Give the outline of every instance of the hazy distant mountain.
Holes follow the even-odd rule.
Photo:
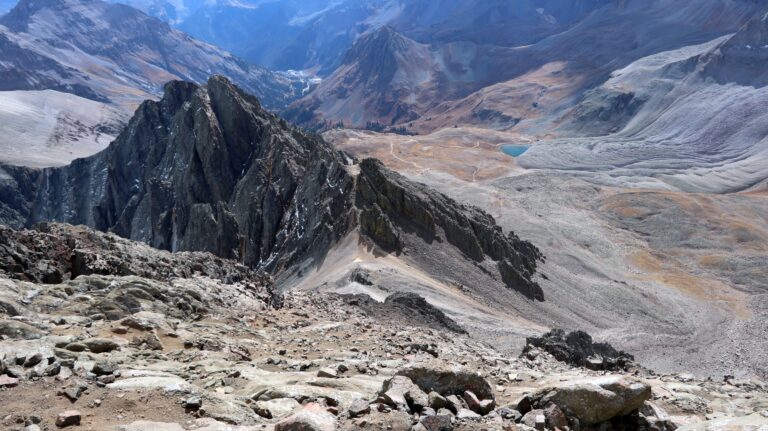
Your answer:
[[[605,2],[601,0],[593,0],[576,2],[559,0],[536,1],[528,0],[512,2],[505,0],[408,0],[318,0],[310,1],[288,0],[248,0],[242,1],[217,1],[204,5],[178,25],[180,29],[198,38],[223,47],[253,62],[277,69],[315,69],[326,75],[339,65],[347,49],[364,33],[388,25],[405,35],[422,43],[463,41],[504,46],[526,45],[563,30]]]
[[[508,8],[505,2],[492,1],[450,0],[436,5],[430,2],[409,2],[392,15],[390,28],[404,43],[379,43],[376,30],[370,30],[351,47],[340,67],[324,80],[318,90],[292,107],[291,118],[311,122],[343,122],[359,127],[371,122],[415,125],[420,131],[462,124],[482,125],[504,129],[523,127],[546,128],[581,98],[585,91],[605,82],[611,72],[647,55],[708,41],[737,30],[747,20],[764,8],[756,2],[745,0],[711,0],[678,2],[670,0],[606,2],[573,2],[569,1],[521,2],[518,8]],[[525,31],[505,30],[494,24],[520,22]],[[401,45],[410,54],[393,55],[389,48]]]
[[[178,24],[195,12],[201,7],[206,4],[206,0],[107,0],[110,2],[124,4],[140,10],[149,15],[155,17],[171,24]]]
[[[754,18],[735,34],[702,44],[656,54],[639,60],[613,73],[608,82],[589,92],[568,114],[559,133],[569,138],[543,144],[521,161],[525,166],[569,168],[612,171],[611,176],[622,179],[621,171],[641,174],[683,190],[722,192],[741,191],[765,180],[768,160],[768,120],[764,108],[768,102],[768,74],[764,66],[768,60],[768,15]],[[549,145],[557,145],[557,157],[548,151]]]
[[[579,1],[565,0],[445,0],[439,1],[425,0],[400,1],[400,12],[388,23],[406,36],[425,43],[467,41],[482,44],[490,44],[504,46],[518,46],[532,44],[546,37],[563,31],[597,9],[604,6],[609,2],[605,0],[583,0]]]
[[[205,82],[211,74],[226,75],[258,97],[266,107],[278,110],[304,93],[307,84],[301,78],[251,65],[214,46],[195,40],[162,22],[128,6],[106,3],[96,0],[22,0],[11,12],[0,18],[0,115],[4,126],[0,135],[1,161],[36,166],[51,166],[64,164],[75,158],[89,155],[105,147],[131,112],[142,100],[157,98],[168,81],[182,79],[195,82]]]
[[[370,121],[385,125],[403,124],[418,119],[421,114],[441,100],[460,97],[506,77],[514,76],[521,60],[513,49],[488,45],[483,46],[468,42],[427,45],[419,43],[404,36],[387,25],[362,36],[345,55],[342,65],[323,81],[310,95],[291,106],[287,112],[289,118],[299,123],[310,125],[326,121],[343,122],[346,126],[363,127]]]
[[[215,47],[195,40],[164,23],[127,6],[105,3],[98,0],[24,0],[0,20],[0,51],[4,60],[0,68],[1,90],[32,90],[51,89],[73,93],[95,100],[119,103],[134,103],[158,95],[166,82],[177,78],[202,83],[212,74],[222,74],[230,77],[271,107],[280,107],[300,93],[302,85],[286,75],[277,74],[249,64]]]
[[[379,11],[378,3],[387,3],[381,0],[364,2],[357,0],[252,0],[248,1],[222,1],[206,4],[178,25],[180,29],[195,37],[220,46],[254,63],[279,70],[294,69],[313,69],[326,74],[339,65],[344,53],[360,34],[375,24],[369,22]]]

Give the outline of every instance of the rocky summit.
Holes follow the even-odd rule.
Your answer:
[[[530,299],[543,300],[545,295],[535,280],[537,264],[543,257],[536,247],[511,233],[505,234],[490,215],[474,207],[467,206],[401,176],[374,160],[357,161],[335,150],[321,138],[301,132],[262,108],[259,101],[221,77],[212,77],[205,87],[180,81],[167,84],[163,100],[144,102],[121,134],[105,151],[63,167],[38,171],[6,167],[5,192],[9,197],[4,222],[18,225],[52,221],[86,225],[170,251],[206,251],[282,278],[320,265],[330,250],[349,235],[359,235],[359,241],[385,253],[410,256],[432,274],[461,280],[473,275],[509,288]],[[450,256],[433,262],[434,254],[419,251],[450,248]],[[459,265],[473,267],[467,273]]]

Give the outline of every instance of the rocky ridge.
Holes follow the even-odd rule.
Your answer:
[[[755,429],[768,424],[768,387],[757,381],[699,381],[688,375],[658,375],[640,369],[633,375],[574,367],[559,361],[542,349],[531,348],[519,356],[445,329],[392,319],[380,320],[345,295],[298,292],[287,293],[281,308],[271,306],[248,283],[260,283],[259,278],[228,282],[211,274],[181,272],[176,276],[84,274],[49,285],[0,276],[0,299],[15,306],[0,308],[0,421],[5,430],[65,429],[138,431],[161,430],[403,430],[590,430],[613,429],[638,430],[706,429],[709,425],[754,424]],[[117,244],[94,252],[106,258],[117,251],[155,263],[156,271],[174,273],[173,255],[112,236],[61,225],[49,225],[47,229],[26,232],[12,238],[13,247],[0,248],[3,262],[25,248],[46,252],[29,244],[69,237],[86,246],[86,236]],[[200,254],[197,258],[204,267],[206,256],[212,267],[243,268],[236,262]],[[411,314],[410,309],[393,306],[390,311]]]
[[[262,108],[259,101],[220,77],[213,77],[205,87],[183,82],[168,83],[163,100],[144,102],[121,135],[104,151],[89,158],[77,160],[70,166],[39,171],[8,169],[9,216],[6,222],[17,225],[24,214],[28,225],[47,220],[81,224],[146,243],[155,248],[171,251],[206,251],[280,276],[319,266],[330,249],[353,232],[359,232],[362,240],[383,253],[407,255],[412,251],[441,246],[454,250],[452,259],[466,261],[477,277],[487,277],[486,282],[508,287],[531,299],[543,300],[543,292],[534,279],[538,262],[544,258],[533,245],[501,230],[490,215],[478,209],[465,206],[394,173],[375,160],[354,161],[318,137],[296,130]],[[441,271],[433,270],[435,276],[462,280],[465,271],[450,268],[453,261],[443,259]],[[430,253],[417,253],[412,259],[429,260]]]

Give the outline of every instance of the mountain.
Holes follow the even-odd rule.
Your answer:
[[[409,37],[422,43],[449,42],[468,42],[509,47],[530,45],[550,36],[566,30],[609,2],[602,0],[571,1],[567,0],[520,0],[513,2],[502,0],[445,0],[438,2],[426,0],[400,1],[401,7],[399,12],[388,24]]]
[[[290,108],[287,113],[288,118],[299,123],[317,123],[328,119],[343,121],[345,125],[363,127],[370,118],[385,124],[400,123],[418,118],[414,105],[419,101],[418,90],[431,84],[433,69],[437,66],[429,47],[408,39],[386,26],[362,37],[347,53],[341,66],[320,83],[313,94]]]
[[[364,34],[387,25],[408,37],[423,43],[466,41],[478,44],[505,46],[526,45],[563,30],[605,2],[597,0],[578,2],[555,0],[540,2],[529,0],[515,2],[514,6],[506,1],[452,0],[437,2],[429,1],[375,0],[251,1],[219,1],[204,5],[177,26],[195,37],[223,47],[252,62],[276,69],[310,69],[325,77],[340,65],[346,51]]]
[[[67,167],[32,171],[15,168],[4,170],[5,223],[55,221],[86,225],[170,251],[206,251],[287,277],[320,266],[332,249],[353,236],[384,254],[404,255],[437,279],[449,278],[490,291],[507,287],[531,299],[543,300],[543,291],[533,279],[541,256],[535,247],[511,234],[505,235],[489,215],[473,207],[467,207],[396,174],[374,160],[353,163],[320,138],[304,134],[264,110],[258,101],[221,77],[213,77],[205,87],[178,81],[167,84],[162,101],[145,101],[120,135],[105,151],[91,157],[77,160]]]
[[[0,116],[8,126],[0,137],[1,161],[30,166],[61,166],[78,157],[91,155],[104,148],[118,132],[135,108],[145,99],[160,97],[165,82],[180,79],[204,83],[211,74],[225,74],[250,92],[259,96],[270,109],[279,109],[305,93],[309,84],[300,75],[274,72],[250,64],[218,48],[193,39],[157,19],[124,5],[106,3],[96,0],[22,0],[12,11],[0,18],[0,55],[3,59],[0,69]]]
[[[176,79],[184,79],[204,83],[210,75],[216,73],[229,76],[249,91],[259,96],[268,107],[280,107],[301,91],[302,85],[295,82],[287,75],[282,75],[251,65],[219,49],[193,39],[162,22],[124,5],[109,4],[96,0],[23,0],[6,15],[0,18],[0,49],[5,60],[0,71],[2,90],[34,90],[51,89],[72,93],[97,101],[108,101],[118,104],[137,104],[148,97],[154,97],[160,93],[164,83]]]
[[[366,26],[363,22],[372,15],[372,6],[367,3],[358,1],[318,0],[309,1],[283,0],[279,1],[223,1],[206,4],[179,24],[178,28],[193,36],[229,50],[253,63],[279,70],[316,70],[325,75],[338,65],[345,51]]]
[[[386,126],[407,123],[419,119],[422,114],[443,100],[457,98],[519,73],[523,58],[514,49],[488,45],[482,46],[469,42],[459,42],[434,45],[421,44],[399,33],[391,27],[383,26],[364,35],[348,50],[341,65],[329,76],[322,81],[313,92],[286,109],[287,118],[300,124],[313,125],[326,122],[335,123],[341,121],[347,126],[362,128],[371,122]]]
[[[735,31],[752,16],[764,8],[758,3],[750,1],[706,0],[702,2],[675,2],[667,0],[614,2],[582,2],[554,1],[540,7],[525,2],[522,8],[507,8],[502,2],[487,2],[474,8],[475,2],[457,0],[436,6],[421,2],[409,3],[389,24],[368,31],[352,45],[340,66],[326,78],[317,91],[295,104],[290,111],[294,120],[365,127],[367,123],[395,124],[423,132],[462,124],[538,133],[556,126],[555,120],[579,101],[584,92],[605,82],[612,72],[648,55],[709,41]],[[493,22],[525,22],[541,31],[501,31]],[[379,54],[388,60],[389,67],[383,75],[378,68]],[[351,95],[355,102],[346,104],[347,95]],[[391,44],[382,40],[399,39]]]
[[[203,0],[118,0],[109,2],[114,3],[124,4],[133,8],[140,10],[148,15],[159,19],[172,25],[178,24],[202,7],[207,3]]]
[[[568,136],[567,140],[547,141],[521,161],[525,166],[571,168],[605,171],[618,178],[634,177],[663,187],[690,191],[731,192],[747,189],[764,181],[768,176],[762,168],[768,160],[768,129],[765,116],[760,107],[768,101],[768,76],[762,66],[768,57],[768,16],[762,15],[752,19],[733,35],[716,39],[710,42],[661,53],[641,59],[613,73],[607,82],[588,93],[565,117],[559,133]],[[557,157],[552,156],[550,146],[557,146]]]

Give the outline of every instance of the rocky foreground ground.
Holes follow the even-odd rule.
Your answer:
[[[108,235],[63,225],[50,225],[30,232],[0,231],[0,429],[7,430],[71,429],[140,431],[223,430],[407,430],[646,430],[768,429],[768,385],[755,381],[699,381],[688,375],[658,375],[633,363],[630,356],[601,344],[593,344],[586,334],[553,332],[546,337],[531,340],[524,352],[505,352],[465,334],[456,323],[416,295],[400,294],[378,304],[365,297],[306,292],[274,293],[269,278],[235,263],[199,253],[170,254]]]

